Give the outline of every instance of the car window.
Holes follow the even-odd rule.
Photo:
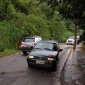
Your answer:
[[[35,39],[33,38],[26,38],[22,41],[27,42],[35,42]]]
[[[69,39],[74,39],[74,37],[70,37]]]
[[[73,36],[68,39],[74,39],[74,36]],[[80,36],[76,36],[77,40],[79,37]]]
[[[49,50],[53,50],[53,44],[52,43],[44,42],[39,42],[35,47],[34,49],[44,49]]]
[[[36,38],[35,37],[35,42],[38,42],[43,39],[40,37]]]

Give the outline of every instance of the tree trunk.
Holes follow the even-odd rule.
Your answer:
[[[76,48],[77,36],[77,26],[75,24],[74,36],[74,41],[73,50],[77,49]]]

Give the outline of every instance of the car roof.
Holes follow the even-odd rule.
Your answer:
[[[74,39],[75,36],[72,36],[70,37],[68,38],[70,39]],[[79,38],[79,36],[77,36],[75,37]]]
[[[42,40],[39,42],[43,42],[52,43],[59,43],[57,41],[53,40]]]

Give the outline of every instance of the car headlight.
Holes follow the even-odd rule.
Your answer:
[[[53,58],[48,58],[49,62],[50,61],[56,60]]]
[[[34,58],[34,56],[28,56],[28,58]]]

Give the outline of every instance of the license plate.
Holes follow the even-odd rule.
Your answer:
[[[44,61],[42,60],[36,60],[36,64],[44,64]]]

